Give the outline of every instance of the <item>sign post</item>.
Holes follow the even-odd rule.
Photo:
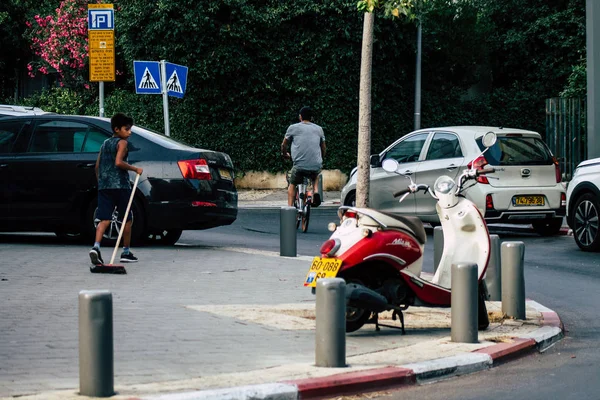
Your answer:
[[[188,67],[170,63],[164,60],[158,61],[134,61],[134,71],[136,94],[162,94],[165,131],[165,136],[170,136],[169,112],[168,107],[168,96],[183,98],[186,88]]]
[[[90,82],[99,82],[99,113],[100,117],[104,117],[104,82],[107,81],[115,82],[115,59],[114,36],[114,11],[113,4],[88,4],[88,34]]]

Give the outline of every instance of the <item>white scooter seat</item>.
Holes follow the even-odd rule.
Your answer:
[[[425,245],[427,236],[422,221],[417,217],[407,216],[386,212],[369,209],[367,214],[372,214],[376,218],[390,228],[397,228],[406,230],[413,234],[420,244]],[[360,211],[362,209],[356,209]]]

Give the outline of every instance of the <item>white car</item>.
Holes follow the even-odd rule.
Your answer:
[[[403,173],[411,176],[416,183],[432,186],[439,176],[447,175],[454,179],[473,161],[475,168],[493,167],[496,173],[480,176],[477,183],[462,192],[478,206],[488,223],[532,224],[536,232],[544,236],[557,234],[560,230],[566,211],[566,195],[558,163],[538,133],[520,129],[474,126],[458,126],[422,129],[403,136],[380,153],[371,157],[369,206],[379,210],[419,217],[423,221],[435,224],[439,223],[435,207],[435,200],[428,194],[421,192],[409,196],[401,203],[391,194],[409,185],[409,180],[402,176],[384,171],[381,166],[384,159],[392,158],[399,162]],[[345,205],[354,205],[356,196],[356,167],[341,193],[341,202]],[[484,155],[479,156],[484,148],[481,142],[482,135],[490,131],[495,132],[499,140]]]
[[[600,158],[590,159],[579,164],[573,175],[573,179],[569,183],[567,193],[567,223],[572,228],[575,241],[580,248],[585,251],[600,251],[600,236],[598,232],[599,223],[598,219],[600,212]]]
[[[35,115],[50,114],[37,107],[22,106],[14,105],[8,105],[0,104],[0,117],[11,116],[31,115]]]

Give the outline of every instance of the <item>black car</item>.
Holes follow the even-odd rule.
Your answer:
[[[93,240],[95,229],[95,214],[97,203],[97,181],[95,175],[95,164],[101,144],[112,135],[109,118],[49,114],[0,118],[0,180],[2,187],[0,198],[0,232],[35,231],[55,232],[59,235],[80,235],[87,240]],[[144,128],[134,126],[129,141],[129,163],[143,168],[144,172],[139,181],[132,206],[134,217],[132,239],[133,243],[152,242],[171,245],[178,240],[183,230],[201,230],[233,223],[237,216],[237,193],[234,183],[233,163],[226,153],[194,148]],[[115,211],[113,221],[105,236],[116,240],[120,223]],[[131,171],[132,181],[135,176]]]

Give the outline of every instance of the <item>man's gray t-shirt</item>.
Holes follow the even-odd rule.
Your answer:
[[[313,171],[322,169],[322,158],[320,144],[325,141],[324,131],[320,126],[310,122],[301,122],[289,126],[285,135],[286,139],[291,142],[291,154],[294,166],[300,169]]]

